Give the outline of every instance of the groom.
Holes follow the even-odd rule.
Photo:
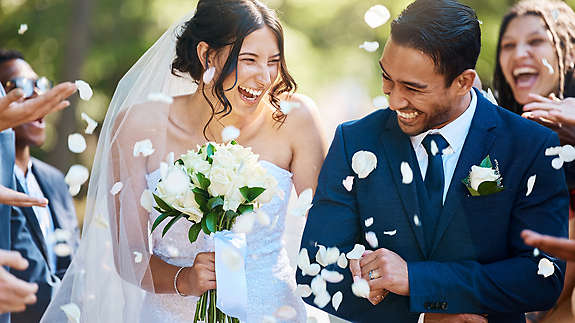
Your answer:
[[[567,236],[568,198],[563,172],[551,166],[552,157],[545,156],[546,148],[560,145],[555,133],[492,104],[472,87],[481,41],[480,27],[475,12],[469,7],[452,0],[416,0],[391,24],[391,34],[380,61],[384,91],[389,97],[389,109],[379,110],[360,120],[339,125],[320,175],[318,187],[301,242],[313,261],[319,246],[338,247],[341,252],[349,252],[357,243],[366,246],[368,250],[359,261],[349,263],[354,274],[368,281],[371,291],[369,299],[356,297],[351,290],[352,282],[360,278],[332,263],[326,269],[342,272],[344,279],[338,283],[327,283],[327,290],[331,296],[341,290],[344,299],[336,312],[330,303],[322,309],[354,322],[416,322],[423,312],[425,321],[444,320],[448,322],[481,321],[508,323],[525,322],[524,312],[551,309],[562,289],[565,264],[553,258],[552,274],[547,277],[538,274],[538,264],[545,255],[536,253],[521,240],[520,231],[531,228],[555,236]],[[479,172],[494,174],[496,168],[502,180],[492,185],[491,191],[476,187],[483,194],[474,197],[463,180],[468,177],[473,166],[480,166],[487,156],[493,167],[474,170],[474,177]],[[352,167],[352,157],[359,151],[370,151],[377,159],[376,167],[366,178],[358,178]],[[310,284],[312,277],[297,270],[298,284]],[[355,176],[350,192],[341,182],[349,176]],[[369,238],[373,247],[365,240],[368,232],[377,236],[378,246]],[[527,181],[536,175],[532,190]],[[313,295],[303,300],[314,305]]]

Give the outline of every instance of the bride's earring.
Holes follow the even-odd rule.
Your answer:
[[[215,67],[211,66],[213,67],[210,67],[204,72],[203,76],[203,80],[204,84],[209,84],[212,80],[214,78],[215,72]]]

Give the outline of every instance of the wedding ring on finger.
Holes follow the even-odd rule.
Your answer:
[[[368,274],[369,279],[372,280],[376,279],[377,278],[376,275],[375,275],[373,270],[370,270]]]

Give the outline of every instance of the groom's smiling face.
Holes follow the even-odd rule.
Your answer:
[[[440,128],[452,121],[465,111],[466,106],[462,108],[461,101],[462,91],[460,80],[456,79],[450,86],[446,86],[445,76],[437,72],[433,59],[428,55],[416,49],[397,44],[390,38],[385,47],[380,62],[383,81],[383,92],[389,96],[389,105],[391,109],[397,112],[398,123],[403,132],[411,136],[417,135],[433,128]]]

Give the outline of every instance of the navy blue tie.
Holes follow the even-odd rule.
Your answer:
[[[435,226],[442,210],[443,204],[443,198],[445,178],[444,173],[442,156],[443,152],[449,145],[442,135],[438,134],[428,134],[424,139],[422,143],[428,155],[428,164],[424,182],[428,197],[428,212],[424,212],[423,226],[427,244],[430,249],[435,232]]]

